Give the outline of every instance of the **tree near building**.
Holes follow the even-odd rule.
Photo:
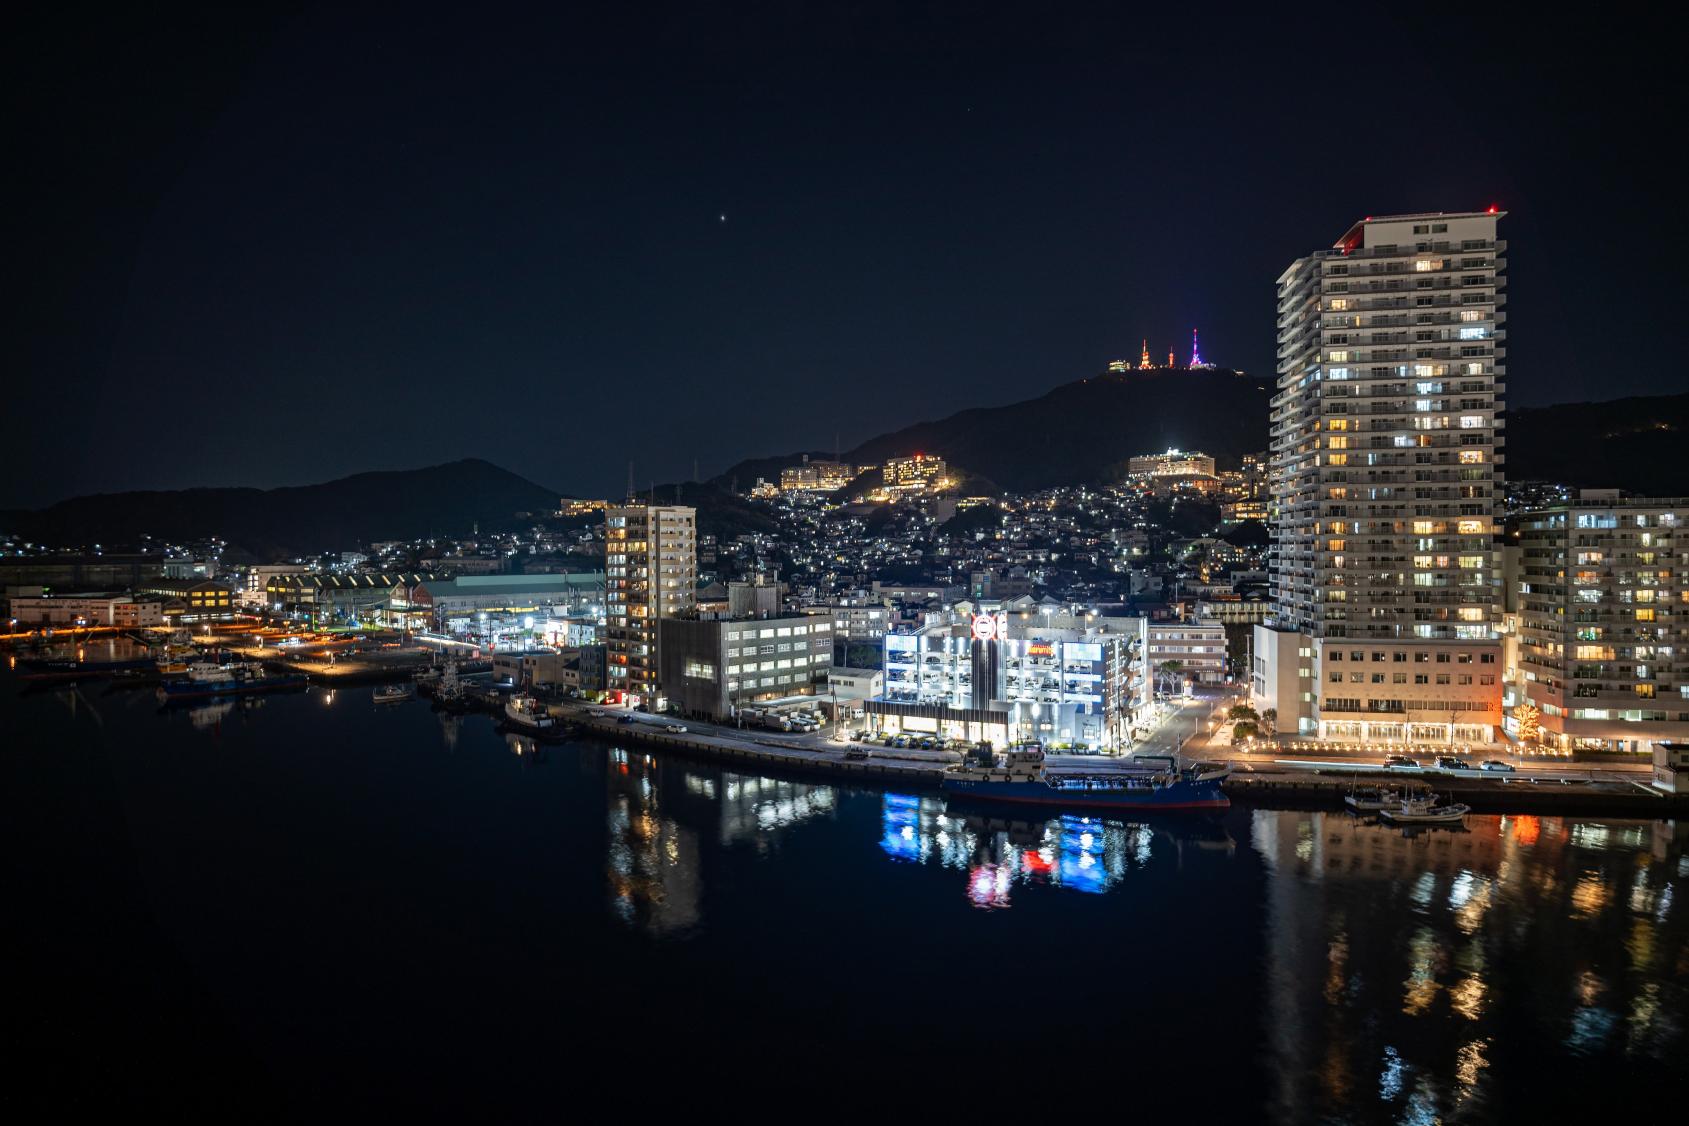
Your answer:
[[[1517,706],[1514,712],[1519,728],[1519,737],[1522,742],[1535,742],[1541,738],[1540,715],[1539,709],[1529,701],[1524,701]]]

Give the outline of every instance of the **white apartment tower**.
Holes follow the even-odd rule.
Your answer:
[[[1500,722],[1498,653],[1500,555],[1494,539],[1501,502],[1505,244],[1496,238],[1501,211],[1370,217],[1354,224],[1333,246],[1294,261],[1278,280],[1278,381],[1271,409],[1270,491],[1279,515],[1271,575],[1275,622],[1258,630],[1255,689],[1262,705],[1278,708],[1280,730],[1381,743],[1490,742]],[[1273,665],[1294,661],[1295,674]]]
[[[672,617],[694,607],[696,583],[696,509],[689,507],[631,504],[606,508],[606,637],[607,685],[610,691],[635,694],[643,699],[655,699],[658,689],[658,618]]]

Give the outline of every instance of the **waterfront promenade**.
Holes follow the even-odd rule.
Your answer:
[[[1363,762],[1318,763],[1266,758],[1235,769],[1224,788],[1234,802],[1278,808],[1338,808],[1352,785],[1380,780],[1420,782],[1479,811],[1584,812],[1647,817],[1673,817],[1689,813],[1689,795],[1668,795],[1641,782],[1637,776],[1608,778],[1569,777],[1564,769],[1524,770],[1504,778],[1427,772],[1403,775]],[[914,785],[937,785],[945,766],[960,759],[956,752],[883,747],[819,735],[791,736],[687,722],[685,732],[670,732],[671,719],[625,709],[553,704],[553,711],[574,724],[581,733],[648,749],[778,769]],[[1098,774],[1130,769],[1126,760],[1107,756],[1050,754],[1046,761],[1051,772]],[[1147,739],[1138,752],[1157,755],[1175,734]],[[1172,713],[1165,722],[1176,726],[1180,713]]]

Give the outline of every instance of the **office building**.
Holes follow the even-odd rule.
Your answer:
[[[1517,708],[1509,721],[1514,733],[1558,751],[1595,750],[1650,753],[1655,742],[1689,740],[1689,538],[1689,498],[1623,498],[1615,491],[1588,491],[1567,503],[1525,513],[1520,517],[1517,573],[1518,655],[1513,675],[1521,698],[1535,708],[1534,732],[1520,729]]]
[[[865,710],[876,729],[990,741],[998,745],[1029,739],[1115,750],[1126,747],[1148,702],[1144,665],[1148,631],[1144,619],[1112,619],[1093,625],[1064,614],[1055,625],[1000,612],[944,616],[913,632],[888,634],[884,639],[884,695],[866,702]]]
[[[155,578],[136,585],[135,595],[151,596],[162,603],[165,625],[171,625],[230,620],[234,616],[233,588],[226,583],[208,579],[177,579]]]
[[[629,504],[606,508],[606,606],[607,684],[614,698],[656,698],[659,688],[659,621],[692,610],[696,586],[697,516],[692,507]]]
[[[21,628],[45,626],[140,628],[164,625],[163,603],[161,598],[123,594],[49,594],[38,587],[21,589],[7,599],[9,616]]]
[[[1296,260],[1278,279],[1278,381],[1271,409],[1270,495],[1278,517],[1271,570],[1274,622],[1256,630],[1252,676],[1258,706],[1278,708],[1280,729],[1327,737],[1420,742],[1490,742],[1500,722],[1500,688],[1496,680],[1500,556],[1494,540],[1501,499],[1505,244],[1496,238],[1501,212],[1494,211],[1373,217],[1354,224],[1332,247]],[[1269,689],[1294,682],[1292,698],[1278,698]],[[1261,635],[1275,630],[1294,635],[1284,645]],[[1274,662],[1290,653],[1294,677]]]
[[[664,697],[684,715],[721,721],[733,718],[747,704],[824,693],[833,655],[832,622],[806,615],[793,616],[716,619],[668,616],[658,623],[660,684]]]

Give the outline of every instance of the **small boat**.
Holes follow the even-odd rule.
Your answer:
[[[525,694],[520,694],[513,697],[506,702],[504,710],[507,721],[523,730],[537,732],[549,732],[556,726],[556,722],[545,705],[533,697]]]
[[[1409,788],[1401,789],[1391,786],[1364,786],[1351,788],[1344,796],[1345,806],[1356,812],[1378,812],[1399,807],[1405,802],[1427,798],[1427,792]],[[1429,801],[1434,804],[1437,799],[1436,794],[1429,794]]]
[[[159,698],[165,702],[231,695],[242,695],[299,688],[306,684],[306,677],[294,674],[272,674],[260,664],[241,662],[223,665],[206,662],[197,662],[190,665],[184,677],[165,681],[158,689]]]
[[[1462,803],[1457,803],[1445,806],[1434,805],[1437,796],[1433,795],[1427,799],[1406,799],[1398,807],[1380,810],[1380,816],[1396,824],[1446,824],[1461,823],[1465,815],[1470,812],[1470,806]]]
[[[374,688],[372,693],[374,702],[378,704],[401,702],[413,698],[415,694],[415,685],[411,683],[381,684]]]

